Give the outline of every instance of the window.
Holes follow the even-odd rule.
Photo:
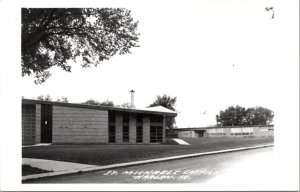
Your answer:
[[[129,142],[129,114],[127,113],[123,113],[123,142]]]
[[[150,141],[151,143],[155,143],[156,141],[156,126],[151,126],[150,129]]]
[[[113,111],[109,111],[108,115],[109,117],[109,122],[115,122],[115,112]]]
[[[162,123],[163,121],[163,116],[161,115],[151,115],[150,118],[150,122],[157,123]]]
[[[163,127],[161,126],[150,126],[150,142],[153,143],[159,143],[163,141],[162,137],[163,135]]]
[[[123,142],[129,142],[129,126],[123,126]]]
[[[114,111],[109,111],[108,114],[109,126],[108,135],[108,139],[109,143],[115,143],[116,141],[116,136],[115,121],[115,116],[116,116]]]
[[[163,116],[161,115],[151,115],[150,118],[150,142],[153,143],[159,143],[163,141]]]
[[[123,122],[129,123],[129,114],[125,113],[123,115]]]
[[[109,142],[111,143],[115,143],[115,126],[109,126]]]
[[[137,127],[136,132],[137,136],[136,139],[137,144],[138,143],[142,143],[143,141],[143,127],[141,126],[137,126],[136,129]]]
[[[138,114],[137,117],[137,123],[143,123],[143,118],[142,114]]]

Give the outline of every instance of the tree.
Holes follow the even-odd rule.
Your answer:
[[[114,105],[113,101],[105,100],[107,101],[100,102],[96,100],[90,99],[86,101],[81,104],[96,105],[101,106],[114,107]]]
[[[265,10],[268,11],[272,11],[272,14],[271,19],[274,19],[274,11],[273,7],[266,7]]]
[[[102,102],[98,105],[103,106],[110,107],[114,107],[114,102],[112,101],[107,100]]]
[[[272,123],[273,122],[274,112],[266,108],[261,107],[257,107],[255,108],[249,108],[247,114],[247,121],[249,125],[268,125]]]
[[[246,109],[237,105],[236,107],[231,106],[229,107],[224,111],[220,111],[219,115],[216,115],[216,117],[217,125],[224,126],[235,126],[254,125],[267,125],[271,124],[274,116],[273,111],[270,110],[266,108],[260,107],[250,108]]]
[[[71,66],[67,64],[69,60],[76,61],[76,58],[81,57],[82,67],[89,67],[93,65],[97,66],[101,61],[109,59],[116,54],[122,54],[131,53],[130,49],[134,47],[138,47],[138,38],[139,34],[136,32],[138,22],[134,22],[130,10],[123,8],[22,8],[22,33],[21,37],[22,41],[21,50],[22,76],[35,74],[35,84],[41,84],[51,75],[48,70],[53,66],[59,67],[68,72],[71,72]]]
[[[225,111],[220,111],[220,114],[216,116],[218,124],[224,126],[239,126],[244,124],[245,123],[246,109],[237,105],[236,107],[232,106],[228,107]]]
[[[37,100],[49,101],[53,101],[52,100],[51,96],[47,94],[46,96],[41,95],[37,97]]]
[[[61,99],[58,98],[57,101],[58,102],[68,103],[68,98],[66,97],[61,97]]]
[[[162,106],[169,109],[173,111],[175,111],[175,106],[177,99],[177,97],[173,97],[173,98],[170,96],[164,95],[162,96],[157,96],[156,100],[151,104],[150,103],[149,107],[160,106]],[[176,117],[168,117],[166,120],[166,127],[170,128],[168,129],[173,129],[176,123],[175,118]]]
[[[130,109],[131,108],[131,104],[127,102],[128,103],[124,103],[120,105],[118,105],[115,107],[124,108]]]
[[[82,104],[95,105],[100,105],[100,102],[97,101],[92,99],[90,99],[86,101],[81,103]]]

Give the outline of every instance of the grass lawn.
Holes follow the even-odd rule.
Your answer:
[[[46,159],[80,163],[98,165],[106,165],[141,160],[187,154],[212,151],[234,148],[252,146],[256,145],[273,143],[274,141],[273,137],[246,137],[242,138],[212,138],[190,139],[184,139],[192,145],[126,145],[122,144],[114,145],[97,144],[93,145],[56,145],[44,146],[26,147],[22,148],[22,158],[31,158]]]
[[[44,170],[34,167],[33,167],[29,165],[22,165],[22,176],[31,175],[45,173],[52,172],[50,171]]]

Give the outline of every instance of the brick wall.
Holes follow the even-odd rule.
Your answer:
[[[53,133],[52,139],[53,143],[108,143],[108,111],[100,110],[79,108],[73,107],[57,106],[53,106],[53,122],[52,135]]]
[[[143,143],[147,143],[146,144],[150,143],[150,118],[149,116],[145,116],[144,118],[143,116]]]
[[[36,144],[41,143],[41,105],[39,104],[34,105],[36,106],[35,114],[36,114],[35,130],[35,142]]]
[[[123,141],[123,117],[122,113],[118,112],[120,113],[116,113],[115,123],[116,135],[116,143],[122,143]]]
[[[22,145],[28,145],[35,144],[35,140],[36,136],[35,137],[36,132],[35,127],[36,129],[36,108],[34,104],[22,104]]]
[[[130,143],[135,144],[136,142],[136,116],[134,115],[130,115],[129,120],[129,141]]]
[[[269,127],[254,127],[254,136],[274,136],[274,130],[269,130],[268,131]]]
[[[179,131],[178,133],[178,137],[181,138],[195,138],[199,137],[197,133],[194,131]]]
[[[204,137],[235,137],[254,136],[274,136],[274,132],[273,127],[267,126],[257,126],[241,127],[235,126],[233,127],[220,127],[203,129],[201,129],[205,131],[204,133]],[[195,130],[184,130],[180,131],[176,130],[179,138],[198,138],[199,136]]]

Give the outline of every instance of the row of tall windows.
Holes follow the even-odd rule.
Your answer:
[[[158,115],[151,115],[150,118],[150,142],[153,143],[158,143],[163,141],[163,127],[162,125],[163,121],[163,117]],[[109,134],[108,132],[109,143],[115,143],[116,141],[116,118],[115,120],[116,115],[114,111],[109,111],[109,118],[108,116],[109,122]],[[143,143],[144,138],[143,137],[143,115],[141,114],[137,114],[136,119],[136,143]],[[129,114],[127,113],[123,113],[122,132],[122,142],[129,142],[130,138],[129,127]]]

